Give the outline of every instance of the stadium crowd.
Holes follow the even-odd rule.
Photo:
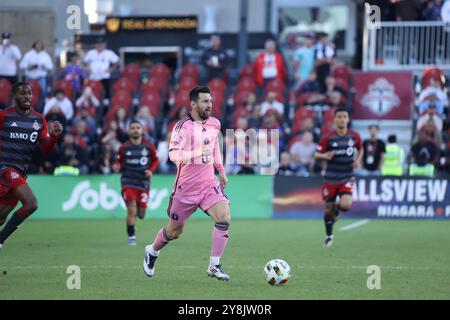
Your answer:
[[[33,173],[53,174],[56,167],[69,166],[78,168],[81,174],[111,174],[115,155],[121,143],[127,140],[128,123],[136,117],[143,125],[147,136],[156,146],[160,160],[159,173],[174,173],[177,167],[168,158],[168,145],[172,128],[189,110],[189,90],[197,84],[206,84],[211,88],[214,101],[213,114],[222,121],[222,131],[228,128],[237,130],[233,137],[224,138],[226,169],[231,174],[263,174],[306,175],[323,169],[314,159],[315,147],[322,136],[332,131],[334,110],[339,107],[345,107],[351,112],[351,80],[349,67],[337,61],[334,46],[325,33],[307,34],[289,62],[279,50],[274,40],[268,39],[262,51],[254,60],[239,70],[239,77],[229,77],[230,64],[219,35],[211,36],[211,47],[203,52],[200,65],[187,63],[176,73],[162,63],[155,63],[149,68],[133,63],[126,64],[123,70],[119,70],[119,57],[101,40],[90,51],[73,54],[66,68],[55,68],[42,42],[36,41],[30,50],[22,56],[20,50],[12,42],[10,33],[4,32],[0,49],[0,108],[11,106],[10,87],[21,77],[32,86],[34,109],[43,113],[48,121],[60,121],[65,127],[64,136],[60,141],[56,152],[46,158],[36,153]],[[418,81],[415,124],[416,130],[410,152],[403,158],[406,163],[419,167],[417,172],[428,166],[426,174],[431,176],[437,171],[450,173],[450,131],[445,76],[440,69],[429,67]],[[369,128],[370,138],[364,142],[365,153],[362,174],[380,174],[387,154],[390,159],[395,137],[382,142],[378,137],[379,126],[374,125]],[[264,136],[273,152],[268,162],[256,165],[250,161],[254,146],[248,143],[240,147],[235,140],[249,129],[276,129],[280,138],[278,143],[268,135]],[[247,164],[231,164],[240,156],[247,160]]]

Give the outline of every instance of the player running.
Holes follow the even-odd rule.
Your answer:
[[[353,169],[361,167],[361,161],[363,153],[362,148],[361,137],[357,132],[348,129],[349,117],[348,111],[344,108],[337,108],[334,114],[334,123],[336,130],[321,140],[319,144],[315,155],[318,160],[327,160],[328,164],[326,169],[325,178],[325,182],[322,186],[322,195],[326,205],[324,219],[326,230],[326,237],[324,245],[327,247],[331,246],[333,242],[333,226],[340,211],[349,211],[352,204],[352,197],[354,182],[354,176]],[[359,152],[355,160],[355,147]],[[339,202],[336,203],[337,196],[339,196]]]
[[[154,274],[155,262],[160,252],[169,242],[178,238],[182,232],[184,225],[190,216],[199,208],[209,215],[216,222],[212,232],[212,246],[210,260],[207,270],[208,276],[227,281],[231,278],[221,269],[220,260],[228,241],[228,232],[230,221],[230,213],[229,202],[223,191],[227,183],[227,178],[223,165],[218,141],[221,125],[219,120],[210,116],[212,111],[212,102],[211,93],[208,87],[194,87],[189,93],[192,112],[177,123],[173,130],[169,147],[169,156],[172,161],[177,164],[177,175],[167,211],[170,219],[167,227],[160,229],[151,245],[146,245],[143,266],[145,274],[150,277]],[[214,172],[214,166],[220,174],[220,184],[216,178]]]
[[[44,116],[31,110],[32,92],[30,85],[24,82],[19,82],[13,86],[12,93],[15,106],[0,112],[0,226],[4,224],[9,214],[16,206],[20,200],[22,207],[15,211],[0,233],[0,249],[5,241],[18,227],[28,217],[37,210],[38,204],[34,194],[26,180],[33,154],[38,145],[44,153],[50,154],[63,130],[63,126],[58,122],[52,122],[48,127]]]
[[[144,219],[149,198],[150,178],[157,168],[159,163],[155,147],[151,142],[143,138],[143,128],[141,123],[137,119],[130,122],[128,130],[129,140],[122,144],[118,151],[113,169],[116,172],[122,171],[121,181],[122,189],[122,196],[127,206],[127,218],[126,220],[129,245],[136,246],[136,241],[135,230],[136,216],[140,219]]]

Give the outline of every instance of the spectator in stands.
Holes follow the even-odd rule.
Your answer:
[[[331,108],[341,108],[339,107],[347,108],[346,104],[344,103],[345,99],[339,91],[334,91],[329,93],[325,101],[327,105]]]
[[[49,109],[47,113],[45,115],[46,120],[48,123],[58,121],[64,126],[62,127],[66,127],[68,121],[67,120],[64,114],[58,106],[53,106],[53,107]],[[62,133],[65,134],[65,132]]]
[[[15,84],[18,80],[17,75],[17,65],[20,60],[22,56],[20,49],[15,45],[10,42],[11,34],[5,31],[2,35],[2,42],[0,45],[0,78],[4,78],[8,80],[11,84],[11,86]]]
[[[423,133],[426,135],[430,142],[432,142],[438,146],[440,146],[442,142],[442,132],[437,129],[433,122],[427,121],[421,128],[419,132],[419,133]]]
[[[94,143],[94,139],[92,129],[88,126],[86,121],[82,120],[80,120],[77,124],[73,126],[73,132],[74,130],[73,136],[77,145],[81,146],[86,149],[90,151],[92,148]]]
[[[317,73],[314,71],[312,71],[309,75],[307,80],[302,84],[301,89],[301,93],[316,93],[320,92],[321,88],[319,83],[317,80]]]
[[[255,106],[259,104],[256,97],[256,94],[252,92],[248,95],[245,107],[245,109],[248,113],[249,114],[254,110]]]
[[[236,125],[235,129],[241,129],[245,131],[246,130],[249,128],[248,123],[248,119],[245,117],[243,116],[239,116],[236,121]]]
[[[261,106],[260,104],[256,104],[253,108],[251,115],[248,118],[248,124],[249,128],[260,128],[262,124],[262,120],[263,118],[261,114]]]
[[[65,116],[66,120],[70,122],[74,114],[73,106],[71,101],[66,97],[63,90],[59,89],[55,91],[54,96],[49,100],[47,102],[44,107],[43,114],[46,115],[52,109],[58,109]]]
[[[114,163],[115,159],[115,154],[114,152],[111,148],[107,147],[103,147],[101,154],[100,167],[100,172],[105,175],[111,174],[112,172],[112,164]]]
[[[285,63],[282,56],[276,49],[276,44],[274,40],[267,40],[265,43],[265,51],[259,54],[256,58],[254,64],[254,70],[255,80],[256,84],[260,87],[265,87],[268,82],[275,79],[281,80],[286,82],[287,73],[286,70]]]
[[[78,114],[73,118],[72,124],[75,126],[81,121],[85,122],[92,132],[96,132],[97,128],[97,124],[95,118],[92,117],[90,113],[88,108],[84,106],[82,106],[79,110]]]
[[[399,21],[416,21],[420,20],[422,1],[420,0],[398,0],[395,4],[396,20]]]
[[[421,115],[425,113],[430,109],[432,109],[439,117],[443,117],[444,115],[444,103],[440,100],[438,98],[436,94],[430,94],[427,99],[420,103],[419,108],[419,114]]]
[[[151,138],[156,139],[156,133],[155,120],[153,116],[151,115],[149,107],[143,106],[138,111],[135,118],[137,120],[142,124],[144,130],[144,134],[148,137],[153,137]]]
[[[220,78],[226,81],[226,72],[228,65],[228,57],[225,51],[221,47],[221,37],[217,34],[213,34],[211,37],[211,48],[204,51],[201,58],[201,62],[205,69],[206,73],[206,82],[214,78]]]
[[[321,87],[322,91],[326,89],[325,80],[330,74],[331,72],[331,67],[334,62],[335,57],[336,53],[334,44],[329,40],[327,33],[318,33],[318,41],[315,48],[316,70],[317,76],[317,80]]]
[[[439,150],[437,146],[433,143],[429,141],[425,133],[419,131],[419,138],[417,143],[413,145],[409,154],[408,157],[411,163],[410,168],[410,175],[433,175],[435,166],[438,162],[439,158]]]
[[[430,78],[430,82],[428,86],[423,90],[421,92],[419,95],[418,99],[418,103],[419,105],[432,95],[435,95],[435,98],[443,103],[444,107],[449,105],[447,93],[443,90],[442,89],[441,81],[434,78]]]
[[[105,130],[103,130],[103,135],[101,139],[101,144],[102,144],[104,148],[112,150],[116,154],[121,144],[120,140],[118,138],[118,127],[117,122],[114,120],[106,124]]]
[[[438,131],[441,132],[443,128],[443,121],[442,119],[437,112],[435,108],[431,107],[430,107],[426,109],[422,115],[420,115],[417,121],[417,129],[418,131],[422,129],[425,124],[431,123],[435,126]]]
[[[320,139],[320,135],[318,134],[314,125],[314,120],[310,118],[307,118],[302,121],[301,129],[298,133],[298,134],[302,135],[307,132],[309,132],[313,135],[313,139],[314,143],[318,143]]]
[[[119,107],[116,112],[115,119],[116,122],[118,127],[118,138],[120,142],[124,143],[128,138],[128,130],[129,124],[131,120],[125,108],[123,107]]]
[[[32,49],[25,54],[22,60],[19,65],[21,69],[25,70],[25,78],[27,79],[38,80],[41,90],[40,105],[38,106],[42,107],[48,92],[48,87],[47,76],[49,71],[53,70],[53,63],[51,57],[45,50],[44,45],[42,41],[37,41],[32,45]]]
[[[294,166],[291,159],[291,155],[287,152],[282,152],[280,155],[280,165],[278,169],[277,175],[281,175],[290,176],[297,175],[297,171]]]
[[[443,4],[443,0],[429,0],[425,5],[425,6],[422,11],[422,16],[423,20],[432,21],[440,21],[442,20],[441,15],[441,9]]]
[[[320,92],[326,95],[328,95],[336,91],[340,92],[344,97],[346,94],[345,90],[336,84],[336,79],[332,76],[327,76],[325,80],[325,88]]]
[[[82,95],[77,99],[75,104],[77,108],[86,108],[88,109],[91,116],[95,117],[96,115],[96,110],[100,105],[100,103],[96,97],[93,93],[92,88],[88,86],[88,87],[84,88]]]
[[[280,116],[283,116],[284,112],[284,105],[280,102],[276,100],[277,96],[276,92],[269,91],[266,96],[266,100],[261,104],[261,115],[265,115],[268,110],[273,110],[277,111]]]
[[[295,72],[295,78],[297,82],[294,88],[295,91],[298,91],[302,83],[307,80],[310,74],[314,70],[315,56],[315,49],[313,45],[313,40],[311,36],[307,34],[304,38],[303,45],[294,52],[292,65]]]
[[[378,139],[379,125],[369,125],[370,138],[363,141],[363,158],[362,169],[359,173],[366,175],[380,175],[382,164],[383,166],[384,156],[386,152],[386,146],[384,142],[380,139]]]
[[[78,56],[75,54],[73,54],[69,63],[63,72],[64,74],[64,79],[71,82],[74,92],[76,97],[78,97],[81,92],[81,85],[85,76],[83,69],[80,67],[79,62]]]
[[[58,166],[72,166],[77,168],[80,170],[80,174],[88,174],[89,170],[88,161],[89,161],[88,154],[84,148],[76,143],[73,134],[67,133],[64,137],[64,139],[59,151],[59,157]]]
[[[106,49],[106,44],[103,39],[99,39],[94,49],[88,51],[84,58],[83,63],[88,66],[89,78],[90,80],[101,81],[103,85],[105,92],[105,99],[110,99],[110,80],[111,74],[116,67],[117,67],[119,62],[119,58],[112,50]]]
[[[295,142],[290,148],[289,152],[292,158],[297,169],[301,173],[305,173],[310,172],[313,170],[315,159],[316,144],[313,141],[313,134],[309,131],[305,131],[301,137],[301,140]]]

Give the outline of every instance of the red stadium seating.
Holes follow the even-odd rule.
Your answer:
[[[167,89],[167,83],[162,79],[151,77],[153,78],[149,78],[147,82],[146,82],[141,85],[141,91],[144,92],[148,90],[153,91],[151,90],[155,90],[155,89],[159,91]]]
[[[286,84],[281,80],[275,79],[267,83],[266,88],[265,86],[266,91],[276,91],[278,92],[285,91],[286,87]]]
[[[104,92],[103,84],[99,81],[90,80],[86,80],[84,84],[84,87],[91,87],[93,93],[96,98],[100,101],[103,99],[103,90]]]
[[[133,78],[139,78],[140,76],[140,68],[138,64],[131,63],[125,65],[121,75],[122,77]]]
[[[151,77],[162,79],[167,82],[169,80],[171,72],[169,68],[164,64],[163,63],[160,63],[156,64],[150,68],[150,73]]]
[[[176,107],[180,106],[184,106],[188,107],[190,106],[189,91],[190,90],[180,90],[182,91],[178,91],[178,92],[175,99],[175,105]]]
[[[182,79],[186,77],[194,78],[197,82],[199,79],[200,75],[200,71],[197,65],[191,64],[185,64],[181,69],[179,78]]]
[[[226,91],[227,85],[225,81],[219,78],[213,78],[215,79],[211,79],[208,83],[208,87],[209,87],[214,91],[219,91],[224,93]]]
[[[348,92],[349,88],[349,85],[348,80],[346,80],[342,78],[336,78],[336,86],[340,87],[341,88],[346,92]]]
[[[134,90],[132,82],[129,78],[119,78],[113,85],[113,91],[116,92],[122,90],[129,92],[131,95]]]
[[[298,121],[303,120],[307,118],[313,119],[314,117],[314,112],[304,107],[299,107],[296,112],[294,117],[295,121]]]
[[[178,90],[190,90],[196,86],[197,86],[197,81],[195,78],[189,77],[185,77],[180,80]]]
[[[120,106],[124,107],[128,109],[130,107],[132,100],[131,93],[125,90],[120,90],[115,92],[111,100],[111,106],[113,107]]]
[[[430,80],[433,79],[438,80],[441,84],[442,86],[445,82],[445,78],[444,74],[442,70],[435,66],[431,66],[429,67],[424,69],[422,76],[422,87],[425,88],[430,85]]]
[[[331,74],[332,76],[337,79],[342,79],[346,81],[348,83],[350,73],[350,69],[347,65],[341,64],[336,64],[332,67]]]
[[[25,81],[31,86],[32,92],[32,99],[31,106],[32,108],[36,108],[40,100],[41,88],[39,82],[36,80],[34,80],[30,79]]]
[[[13,88],[12,87],[9,81],[3,78],[0,78],[0,105],[7,106],[9,105],[11,88]]]
[[[236,107],[240,107],[246,104],[248,99],[249,95],[253,93],[254,92],[243,90],[238,92],[234,99]]]
[[[257,87],[256,83],[254,82],[253,78],[248,77],[244,77],[240,79],[237,85],[237,91],[243,91],[243,90],[252,92],[256,91]]]
[[[157,117],[160,115],[160,108],[161,104],[160,103],[161,101],[159,93],[156,89],[150,90],[152,89],[147,89],[147,90],[143,92],[141,98],[140,103],[141,107],[148,107],[152,116]]]
[[[248,77],[253,78],[254,74],[254,66],[252,65],[246,65],[241,68],[239,73],[241,78]]]
[[[73,87],[71,82],[67,80],[62,79],[57,81],[56,82],[53,87],[53,91],[60,90],[62,90],[67,98],[70,100],[72,100],[73,96]]]

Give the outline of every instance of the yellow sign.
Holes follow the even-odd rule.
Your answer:
[[[187,17],[153,17],[149,18],[137,17],[131,17],[123,18],[111,17],[107,18],[106,23],[106,27],[108,32],[113,33],[120,31],[133,31],[170,30],[197,30],[198,20],[197,22],[197,17],[193,16]]]

